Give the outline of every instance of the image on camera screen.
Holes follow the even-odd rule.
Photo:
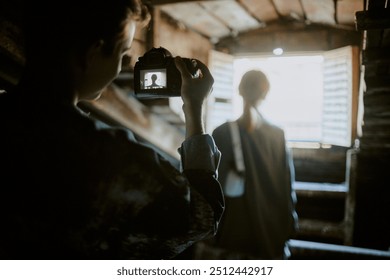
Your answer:
[[[166,69],[150,69],[146,70],[141,70],[140,73],[140,88],[143,89],[147,89],[166,88],[167,86],[167,78]]]

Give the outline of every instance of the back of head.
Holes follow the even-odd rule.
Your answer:
[[[107,43],[107,52],[112,51],[115,39],[123,29],[123,26],[128,19],[141,20],[149,16],[146,9],[140,0],[69,0],[60,2],[37,0],[38,1],[24,0],[24,34],[26,42],[26,55],[27,59],[33,57],[46,57],[47,54],[56,55],[53,60],[68,52],[83,53],[94,41],[103,40]]]
[[[269,90],[270,86],[269,81],[266,75],[262,71],[258,70],[250,70],[243,75],[241,79],[239,86],[239,91],[245,102],[254,105],[265,98]]]

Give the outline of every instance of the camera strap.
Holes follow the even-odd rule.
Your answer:
[[[243,156],[241,141],[240,136],[239,127],[237,121],[231,121],[230,123],[229,121],[229,126],[232,139],[233,154],[234,154],[236,168],[238,172],[242,174],[245,172],[245,168]]]

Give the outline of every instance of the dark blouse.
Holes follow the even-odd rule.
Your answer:
[[[216,171],[219,163],[220,153],[210,135],[200,135],[189,139],[183,143],[179,150],[182,156],[182,172],[175,168],[155,150],[135,141],[130,132],[122,129],[104,128],[75,108],[52,102],[39,100],[13,93],[0,95],[0,118],[1,132],[0,149],[2,164],[0,184],[1,225],[0,258],[5,259],[165,259],[174,257],[197,241],[215,235],[224,207],[224,201]]]

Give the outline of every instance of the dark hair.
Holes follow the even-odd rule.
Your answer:
[[[269,91],[270,85],[269,81],[267,77],[262,71],[258,70],[250,70],[244,74],[241,79],[239,86],[239,91],[242,96],[246,101],[255,102],[258,100],[263,99]]]
[[[60,55],[65,55],[69,52],[74,52],[83,54],[93,42],[104,39],[107,53],[112,52],[117,36],[120,36],[124,25],[129,18],[139,21],[145,20],[149,15],[147,10],[140,0],[66,0],[61,2],[37,0],[35,1],[25,0],[24,25],[24,33],[26,44],[26,57],[51,54]]]

